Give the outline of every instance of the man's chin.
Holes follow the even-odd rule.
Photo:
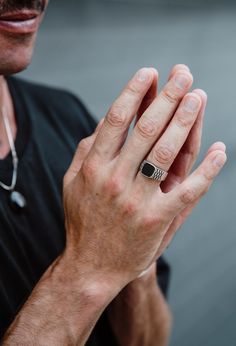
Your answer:
[[[16,74],[25,70],[29,65],[31,61],[30,59],[29,61],[25,62],[25,61],[21,63],[18,61],[14,63],[9,63],[3,66],[0,66],[0,76],[7,76],[11,75]]]
[[[8,75],[17,73],[22,71],[28,67],[31,62],[36,38],[36,34],[31,35],[23,35],[19,36],[13,35],[0,35],[0,45],[2,48],[0,51],[0,75]]]
[[[8,51],[2,52],[0,52],[0,75],[5,75],[5,76],[18,73],[24,70],[28,67],[31,62],[33,53],[33,46],[31,49],[31,47],[27,49],[15,49],[17,48]]]

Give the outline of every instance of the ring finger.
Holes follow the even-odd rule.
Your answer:
[[[154,146],[148,155],[146,160],[159,168],[164,171],[168,171],[175,159],[185,142],[188,136],[190,131],[194,124],[200,110],[201,106],[201,97],[196,93],[192,92],[185,95],[180,105],[171,121],[166,130]],[[149,185],[151,189],[153,188],[152,184],[147,184],[146,178],[142,174],[138,174],[137,179],[139,184]],[[155,184],[158,182],[153,180]],[[145,167],[148,168],[148,163]]]
[[[191,87],[193,80],[191,73],[187,71],[182,71],[174,74],[174,75],[165,86],[161,92],[144,113],[138,121],[126,143],[124,145],[117,161],[117,166],[123,173],[124,169],[127,171],[127,178],[134,179],[136,178],[137,168],[142,160],[150,151],[157,140],[158,140],[173,116],[182,99]]]

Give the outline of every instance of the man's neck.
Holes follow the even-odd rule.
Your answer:
[[[16,118],[15,118],[13,102],[9,91],[8,86],[3,76],[0,76],[0,159],[4,159],[7,156],[10,151],[10,147],[9,142],[6,131],[3,119],[2,108],[3,107],[5,107],[14,139],[16,138],[17,129]]]

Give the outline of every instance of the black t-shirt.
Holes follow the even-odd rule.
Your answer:
[[[0,340],[31,293],[34,287],[44,272],[63,250],[65,245],[65,234],[62,201],[62,185],[63,177],[70,164],[79,141],[93,132],[96,125],[93,119],[79,100],[70,93],[34,84],[13,77],[6,79],[13,99],[18,128],[15,144],[19,160],[18,176],[16,190],[22,193],[27,201],[27,208],[20,213],[16,213],[9,205],[9,193],[0,187]],[[89,346],[107,345],[111,346],[116,344],[104,312],[97,324],[87,344]],[[0,181],[10,185],[12,174],[12,160],[10,152],[5,159],[0,161]],[[160,283],[164,291],[166,291],[168,276],[168,268],[162,260],[158,268]]]

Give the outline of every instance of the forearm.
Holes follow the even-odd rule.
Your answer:
[[[90,334],[97,320],[106,306],[113,297],[113,292],[107,289],[96,279],[94,280],[87,275],[75,275],[61,257],[52,264],[48,269],[41,279],[28,300],[19,313],[11,326],[5,335],[3,342],[3,346],[10,345],[44,345],[52,346],[57,345],[84,345]]]
[[[156,282],[156,276],[151,274],[151,277],[137,279],[125,287],[113,301],[108,308],[108,312],[109,320],[119,346],[166,346],[169,340],[171,325],[171,315],[169,308],[161,291]]]

